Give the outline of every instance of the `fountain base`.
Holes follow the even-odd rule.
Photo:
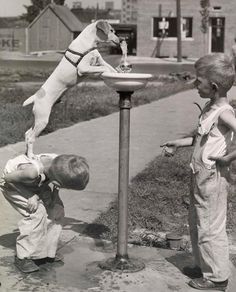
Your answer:
[[[113,271],[119,271],[124,273],[128,273],[137,272],[145,268],[145,264],[140,261],[137,259],[131,259],[127,256],[123,257],[121,256],[117,256],[114,258],[110,258],[104,262],[103,263],[99,263],[99,266],[101,269]]]

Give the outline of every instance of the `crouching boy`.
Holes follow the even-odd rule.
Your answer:
[[[44,259],[50,261],[57,261],[62,259],[57,252],[57,248],[62,227],[62,223],[64,215],[64,207],[59,195],[59,189],[64,188],[78,190],[83,190],[87,185],[89,178],[89,168],[86,160],[82,157],[75,155],[60,155],[49,153],[51,154],[37,154],[33,160],[24,155],[20,155],[8,161],[3,172],[2,181],[0,187],[3,194],[7,200],[23,217],[18,224],[20,234],[16,240],[16,248],[15,265],[23,272],[28,273],[38,271],[39,267],[36,265],[35,260]]]

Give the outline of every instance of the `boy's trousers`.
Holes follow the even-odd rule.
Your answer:
[[[9,202],[23,217],[18,223],[19,230],[20,234],[17,238],[16,243],[16,249],[17,257],[21,259],[25,258],[36,259],[40,259],[48,257],[54,258],[56,253],[60,234],[62,229],[61,221],[62,221],[64,214],[64,210],[63,205],[53,204],[52,202],[51,206],[46,208],[42,200],[39,201],[38,209],[33,213],[29,213],[27,206],[28,200],[33,194],[29,189],[21,185],[5,184],[1,186],[2,193]]]
[[[226,231],[227,193],[228,195],[228,183],[227,179],[228,175],[228,170],[224,168],[220,170],[218,168],[208,169],[202,165],[198,165],[195,168],[195,172],[192,176],[192,180],[190,196],[189,223],[193,254],[195,260],[195,264],[201,268],[204,277],[210,280],[218,282],[227,280],[230,274],[229,265],[229,256],[228,239]]]

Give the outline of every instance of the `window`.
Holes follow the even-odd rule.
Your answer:
[[[164,36],[168,38],[176,38],[177,36],[177,18],[175,17],[157,17],[153,18],[153,37],[160,37]],[[191,38],[192,36],[192,18],[190,17],[183,17],[181,26],[182,28],[182,37],[185,38]]]
[[[137,11],[131,11],[131,19],[133,20],[137,20]]]
[[[221,6],[215,6],[214,5],[213,10],[217,11],[215,10],[221,10]]]

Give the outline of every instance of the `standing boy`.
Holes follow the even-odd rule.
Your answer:
[[[201,290],[219,290],[224,291],[227,287],[230,273],[229,264],[229,255],[228,240],[226,230],[226,219],[229,166],[232,160],[236,159],[236,150],[229,152],[229,147],[231,146],[233,135],[236,131],[236,121],[233,108],[230,106],[227,97],[227,93],[234,83],[235,74],[234,65],[232,59],[226,55],[221,53],[217,53],[204,56],[195,63],[196,75],[195,85],[201,98],[210,99],[210,101],[206,103],[199,119],[198,130],[195,137],[189,137],[168,142],[162,145],[168,147],[178,147],[195,145],[190,165],[192,170],[192,183],[190,195],[189,221],[190,235],[195,265],[194,271],[199,273],[199,277],[190,281],[189,285],[194,288]]]
[[[35,159],[31,159],[24,155],[20,155],[8,161],[3,172],[3,179],[0,186],[2,193],[9,202],[23,217],[18,224],[20,234],[17,238],[16,243],[16,249],[15,264],[22,272],[27,273],[38,271],[39,269],[34,260],[44,259],[48,261],[57,261],[61,259],[57,253],[58,242],[62,227],[62,222],[64,215],[64,207],[59,195],[59,188],[63,188],[81,190],[85,188],[89,179],[89,169],[86,160],[82,157],[75,155],[58,155],[50,153],[46,154],[35,155]]]

